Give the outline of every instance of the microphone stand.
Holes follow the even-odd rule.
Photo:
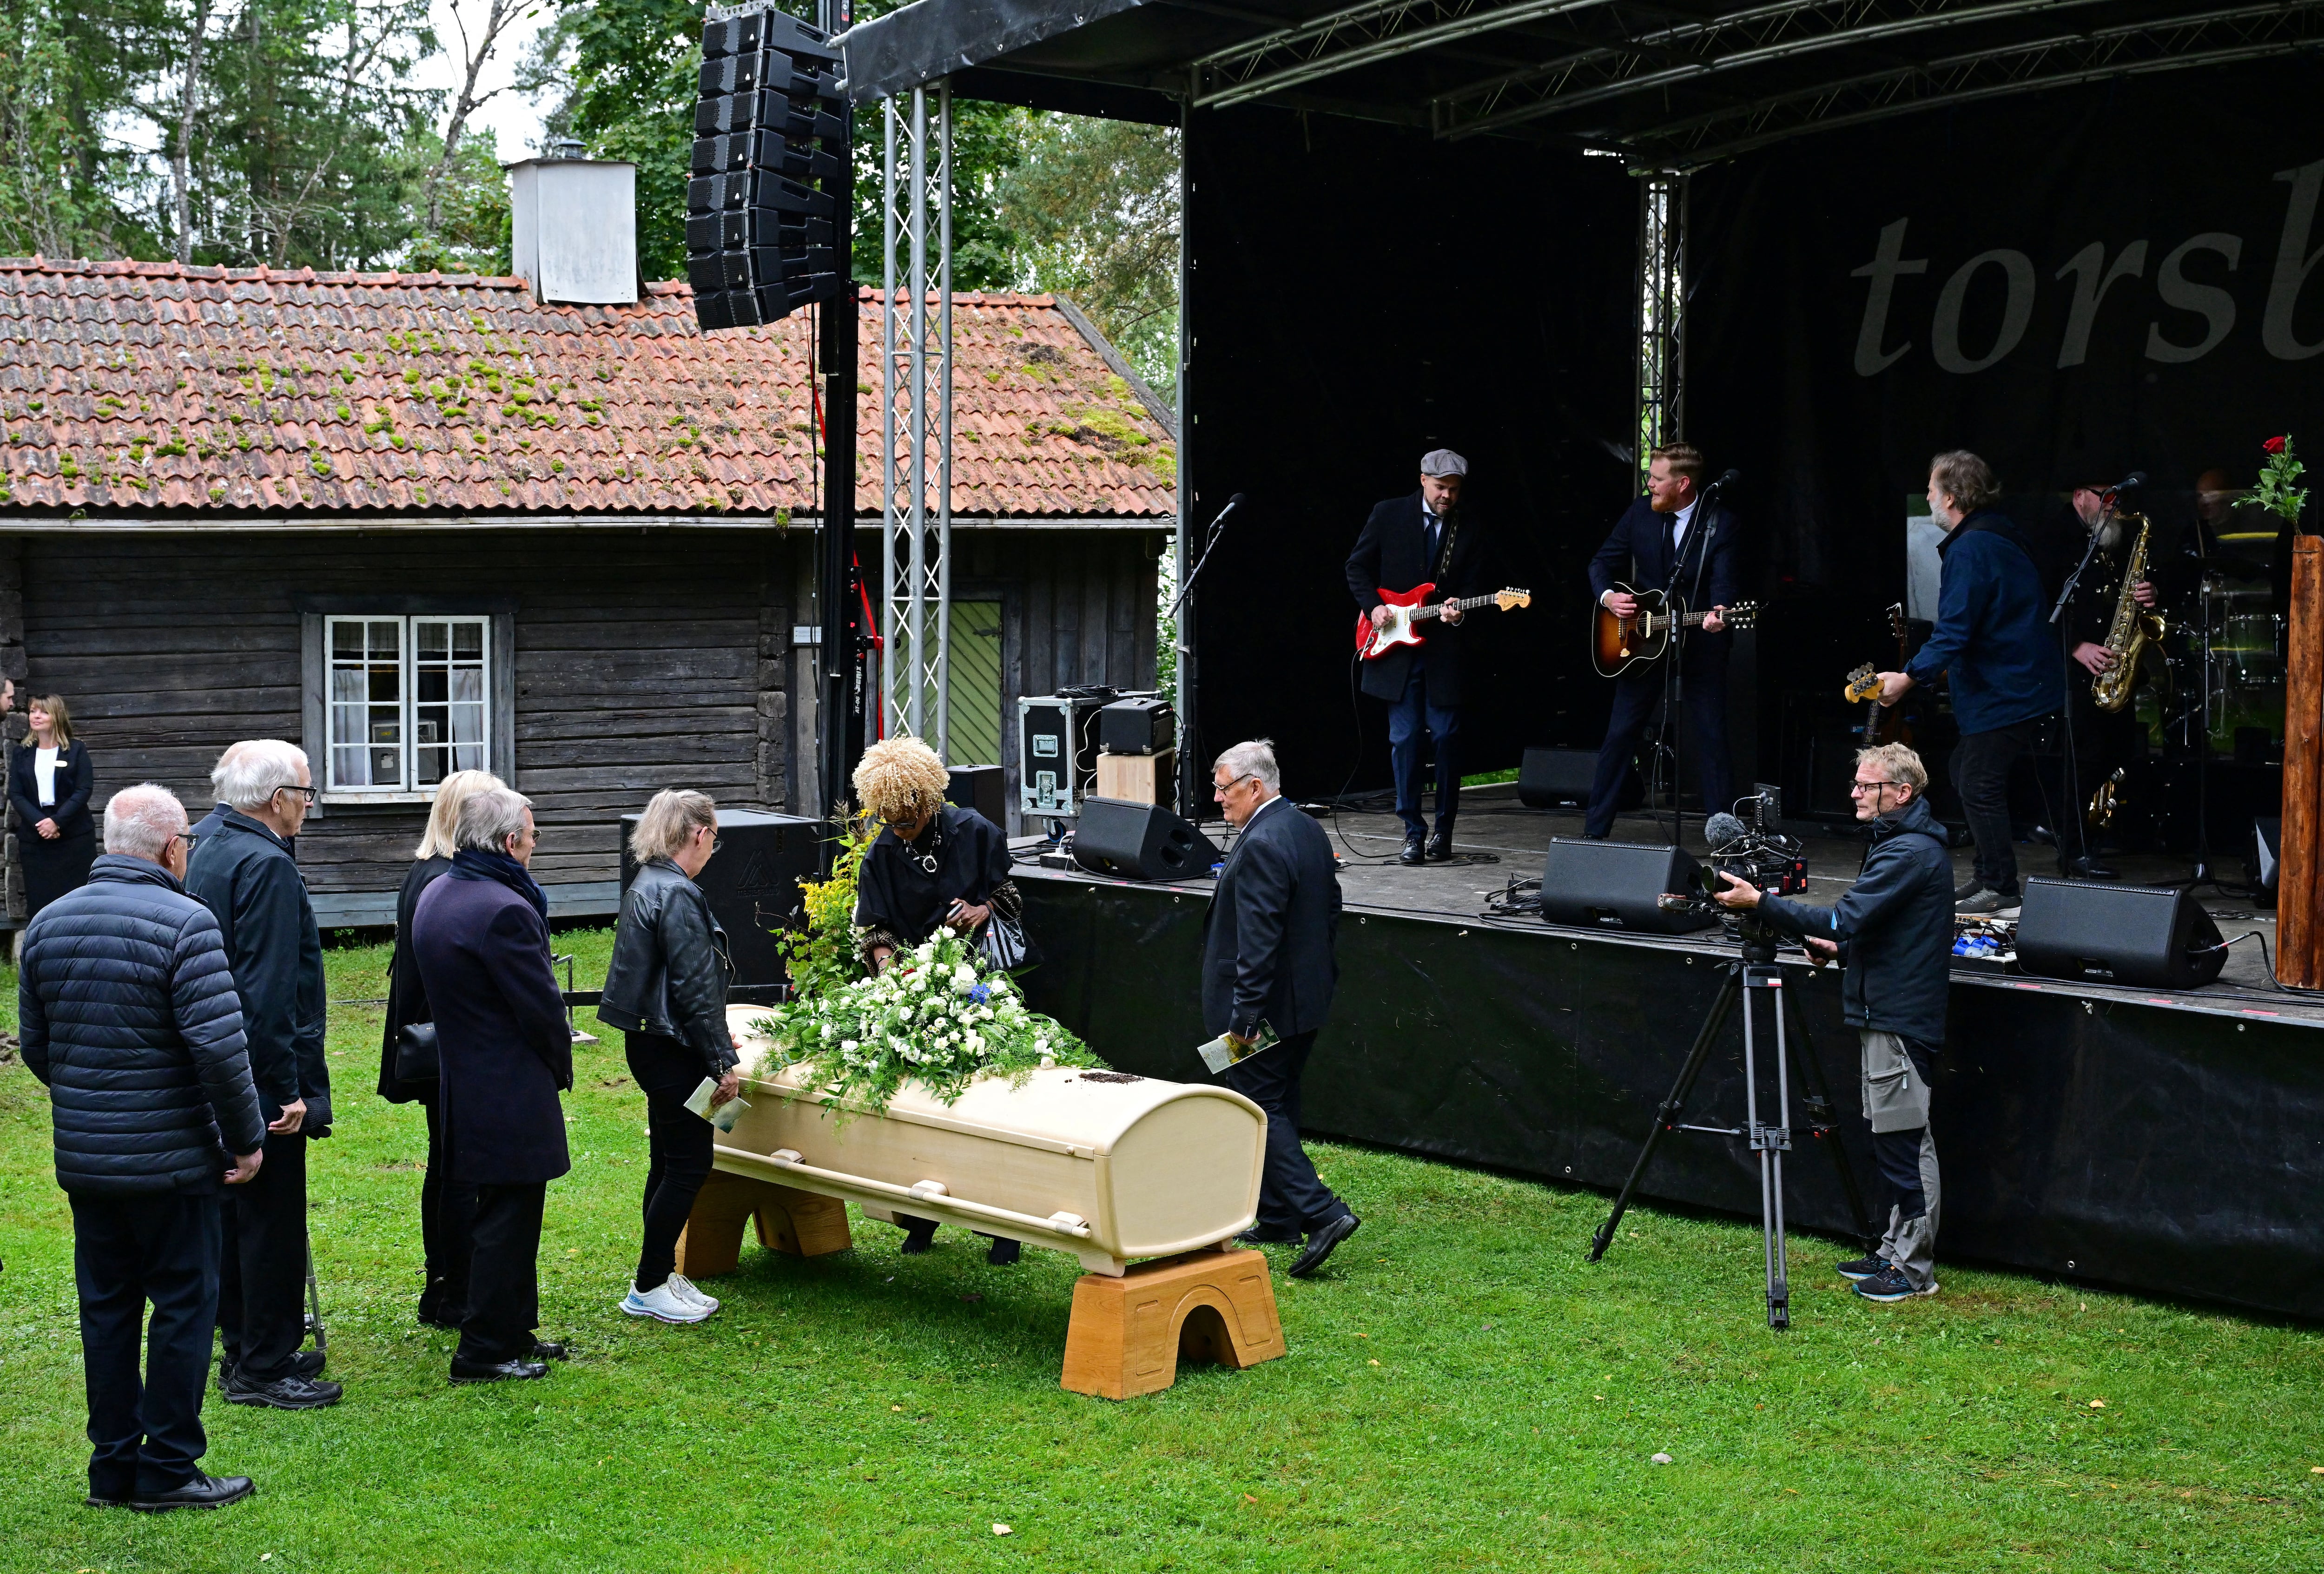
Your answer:
[[[1176,677],[1181,726],[1178,745],[1181,751],[1176,793],[1187,820],[1199,823],[1203,808],[1193,774],[1198,756],[1194,734],[1198,718],[1196,691],[1200,661],[1192,631],[1182,624],[1177,627],[1180,655]],[[1206,529],[1204,550],[1188,573],[1165,620],[1175,623],[1188,603],[1204,566],[1222,537],[1223,521],[1245,501],[1243,493],[1234,493]]]
[[[1225,519],[1244,502],[1241,494],[1235,494],[1207,528],[1203,553],[1190,570],[1185,582],[1165,618],[1175,620],[1193,591],[1204,567],[1222,537],[1222,526]]]
[[[1683,846],[1683,816],[1680,796],[1679,731],[1675,713],[1683,696],[1683,660],[1688,636],[1685,627],[1674,625],[1671,631],[1671,647],[1665,654],[1664,691],[1661,717],[1655,743],[1655,777],[1659,778],[1667,760],[1670,798],[1673,814],[1673,846]],[[1689,547],[1699,545],[1690,597],[1699,599],[1713,529],[1710,520],[1710,508],[1729,479],[1723,474],[1698,494],[1692,524],[1680,546],[1679,563],[1673,565],[1671,585],[1675,588],[1678,568],[1683,566]],[[1706,801],[1706,817],[1717,810]],[[1698,611],[1691,598],[1686,610]],[[1650,793],[1659,782],[1650,783]]]

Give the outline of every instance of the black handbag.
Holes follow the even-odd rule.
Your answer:
[[[395,1072],[398,1080],[410,1082],[435,1082],[440,1079],[440,1056],[437,1026],[431,1022],[405,1024],[398,1032],[395,1056]]]

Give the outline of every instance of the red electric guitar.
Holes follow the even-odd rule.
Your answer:
[[[1418,625],[1454,609],[1464,612],[1492,606],[1507,611],[1530,605],[1530,592],[1511,588],[1474,597],[1423,604],[1425,597],[1435,590],[1434,584],[1422,584],[1406,592],[1379,590],[1387,615],[1376,627],[1369,614],[1359,614],[1356,631],[1356,649],[1361,659],[1373,660],[1401,646],[1420,646],[1425,641]]]

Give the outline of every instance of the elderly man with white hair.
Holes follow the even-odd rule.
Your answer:
[[[148,784],[117,792],[104,810],[104,853],[94,861],[88,883],[50,904],[27,926],[20,962],[19,1015],[23,1061],[50,1091],[56,1180],[71,1202],[91,1452],[87,1504],[157,1511],[230,1504],[253,1490],[247,1477],[211,1477],[198,1468],[208,1444],[200,1416],[218,1293],[221,1188],[244,1188],[262,1171],[263,1130],[234,986],[215,918],[183,889],[189,836],[184,809],[167,789]]]
[[[324,1054],[326,999],[318,928],[290,847],[315,797],[305,752],[280,740],[254,740],[229,747],[212,773],[213,789],[225,810],[204,819],[217,830],[198,833],[185,884],[217,916],[237,990],[252,1069],[267,1123],[266,1162],[260,1180],[235,1193],[226,1210],[218,1320],[223,1338],[221,1387],[230,1402],[291,1410],[320,1408],[341,1398],[340,1385],[320,1378],[323,1353],[306,1350],[303,1293],[308,1259],[306,1143],[327,1134],[330,1119],[328,1073]]]
[[[1256,740],[1234,745],[1219,756],[1213,771],[1214,796],[1237,833],[1206,912],[1200,997],[1208,1031],[1224,1035],[1245,1056],[1222,1072],[1221,1080],[1260,1106],[1268,1117],[1264,1166],[1255,1228],[1242,1238],[1254,1244],[1305,1244],[1288,1273],[1301,1278],[1313,1274],[1360,1222],[1349,1207],[1321,1181],[1300,1143],[1301,1080],[1318,1032],[1327,1020],[1338,974],[1335,947],[1341,901],[1335,861],[1320,825],[1281,798],[1278,765],[1270,741]],[[1280,1041],[1267,1047],[1269,1030]]]

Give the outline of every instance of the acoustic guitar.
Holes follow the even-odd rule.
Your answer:
[[[1387,614],[1377,627],[1369,614],[1359,613],[1356,630],[1356,649],[1361,659],[1374,660],[1400,647],[1416,647],[1425,644],[1422,626],[1450,610],[1471,611],[1492,606],[1505,612],[1530,605],[1530,592],[1510,588],[1478,596],[1425,604],[1425,598],[1435,589],[1434,584],[1422,584],[1405,593],[1379,589]]]
[[[1618,583],[1609,588],[1636,598],[1638,611],[1630,618],[1619,618],[1600,602],[1595,608],[1592,635],[1592,659],[1600,676],[1618,677],[1635,665],[1654,661],[1665,653],[1674,629],[1701,627],[1710,612],[1690,612],[1675,599],[1657,590],[1638,591]],[[1757,603],[1746,602],[1727,608],[1720,614],[1727,630],[1742,631],[1754,626]]]

